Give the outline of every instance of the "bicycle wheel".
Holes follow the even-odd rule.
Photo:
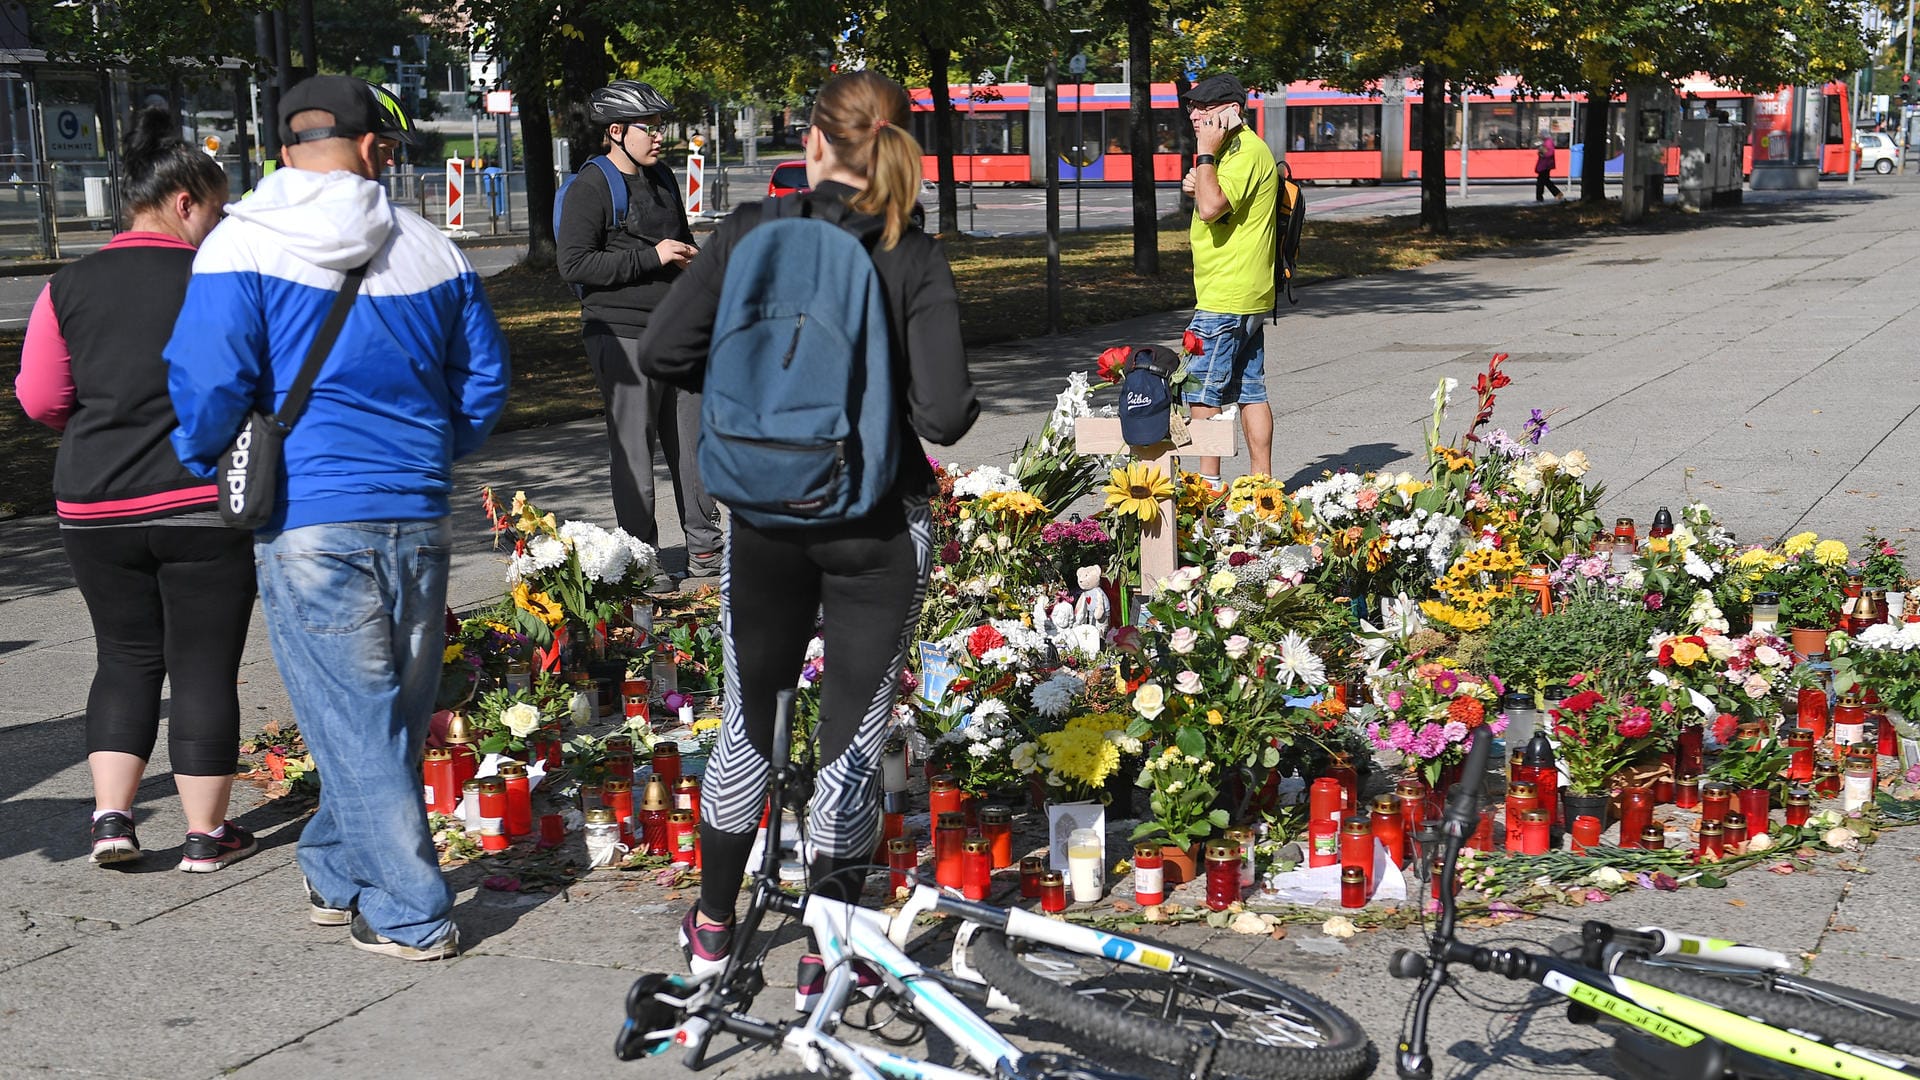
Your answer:
[[[1375,1050],[1362,1029],[1348,1016],[1322,999],[1246,968],[1199,953],[1182,954],[1183,970],[1174,972],[1145,969],[1027,939],[1010,939],[1001,931],[982,929],[971,938],[970,961],[987,980],[1027,1011],[1088,1039],[1090,1045],[1184,1065],[1212,1053],[1211,1071],[1254,1080],[1344,1080],[1370,1073],[1375,1063]]]
[[[1762,972],[1713,969],[1623,958],[1616,969],[1618,975],[1765,1021],[1774,1026],[1799,1029],[1833,1039],[1901,1054],[1920,1056],[1920,1007],[1863,991],[1799,977]]]

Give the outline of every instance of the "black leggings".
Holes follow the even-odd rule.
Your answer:
[[[1562,197],[1562,189],[1552,180],[1552,174],[1544,172],[1536,172],[1536,201],[1541,201],[1546,191],[1550,190],[1556,198]]]
[[[808,842],[816,854],[815,881],[842,866],[869,863],[880,836],[879,756],[899,688],[899,676],[919,613],[931,564],[931,523],[925,499],[914,499],[844,526],[812,530],[757,530],[736,517],[728,541],[721,585],[727,685],[723,730],[703,781],[701,834],[703,869],[701,906],[710,918],[731,917],[765,802],[776,694],[797,684],[817,614],[823,618],[824,661],[815,792],[807,811]],[[818,890],[841,900],[857,898],[863,877],[837,874]]]
[[[157,740],[163,679],[170,684],[168,748],[174,774],[194,776],[226,776],[235,773],[238,753],[239,715],[237,676],[256,590],[250,533],[221,527],[147,525],[59,530],[77,584],[88,606],[96,637],[97,667],[87,705],[87,750],[121,752],[149,760]]]

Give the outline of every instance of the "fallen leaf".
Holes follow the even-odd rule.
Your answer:
[[[1274,924],[1270,930],[1270,939],[1275,941],[1284,940],[1287,936],[1288,932],[1286,926],[1282,924]]]
[[[1852,933],[1857,932],[1857,927],[1850,925],[1834,925],[1828,928],[1831,932],[1842,933]]]
[[[1745,908],[1746,903],[1743,899],[1734,898],[1727,901],[1730,906]]]
[[[1117,913],[1126,913],[1131,912],[1136,909],[1133,904],[1123,900],[1117,900],[1112,904],[1112,909]]]
[[[1765,868],[1770,872],[1781,875],[1789,875],[1794,873],[1795,869],[1791,864],[1785,863],[1776,863]]]

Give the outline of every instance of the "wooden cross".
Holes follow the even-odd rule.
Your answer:
[[[1079,453],[1108,455],[1124,452],[1159,469],[1176,487],[1176,497],[1159,501],[1157,517],[1143,524],[1140,561],[1142,591],[1149,594],[1157,590],[1158,581],[1173,574],[1178,567],[1178,547],[1175,520],[1178,476],[1175,451],[1203,457],[1234,457],[1238,450],[1236,423],[1216,418],[1187,421],[1188,437],[1186,443],[1163,442],[1145,446],[1131,446],[1122,438],[1119,418],[1102,417],[1080,417],[1075,424],[1076,449]]]

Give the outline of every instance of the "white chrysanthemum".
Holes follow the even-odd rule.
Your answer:
[[[543,535],[535,538],[526,545],[526,556],[533,571],[543,571],[557,568],[565,563],[568,555],[567,546],[559,540],[548,536]]]
[[[1289,631],[1279,644],[1278,652],[1275,658],[1275,674],[1280,684],[1290,686],[1296,681],[1306,686],[1322,685],[1325,681],[1325,662],[1313,652],[1308,641],[1295,631]]]
[[[1033,707],[1040,716],[1051,719],[1063,716],[1071,709],[1075,695],[1068,686],[1058,681],[1050,679],[1035,686],[1030,694]]]
[[[1716,571],[1692,550],[1686,550],[1683,555],[1683,565],[1686,572],[1690,575],[1704,582],[1712,581],[1715,576]]]
[[[658,569],[657,552],[654,547],[634,537],[621,528],[615,528],[610,534],[614,540],[624,547],[634,568],[634,573],[642,577],[652,576]]]
[[[989,699],[980,703],[972,712],[971,719],[976,724],[993,726],[998,719],[1005,717],[1010,713],[1005,703],[998,699]]]
[[[995,465],[982,465],[972,470],[955,482],[954,491],[956,497],[977,497],[992,492],[1010,492],[1023,490],[1018,479]]]

